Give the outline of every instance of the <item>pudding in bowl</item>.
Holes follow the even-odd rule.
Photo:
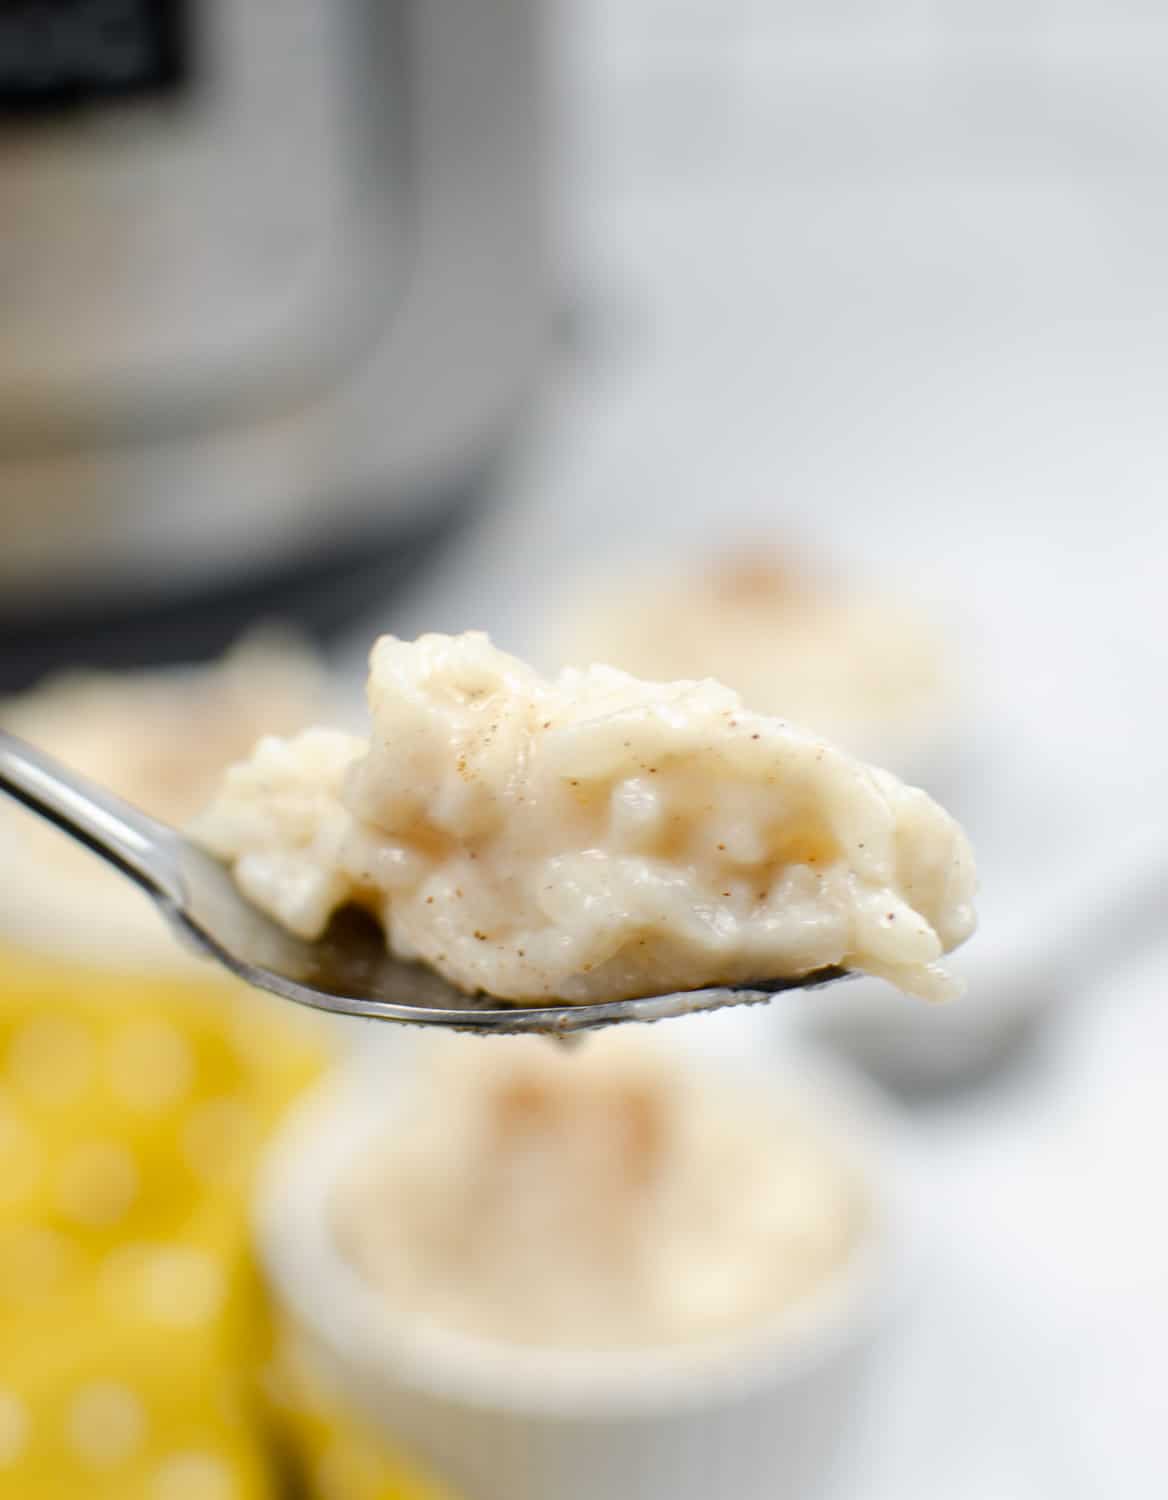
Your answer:
[[[488,1050],[438,1047],[401,1102],[409,1131],[388,1133],[339,1185],[332,1222],[339,1249],[398,1321],[508,1343],[578,1349],[691,1348],[775,1321],[837,1273],[864,1237],[869,1207],[861,1178],[800,1113],[772,1092],[684,1064],[652,1036],[618,1032],[567,1051],[524,1037]]]
[[[574,601],[560,611],[549,632],[556,661],[606,661],[638,675],[658,679],[712,677],[736,690],[751,710],[813,726],[856,755],[883,765],[916,784],[947,790],[958,722],[963,713],[952,647],[925,606],[840,576],[761,542],[757,548],[637,570],[576,590]]]
[[[719,1493],[779,1500],[814,1493],[844,1450],[869,1363],[904,1272],[902,1149],[896,1125],[860,1082],[823,1058],[797,1052],[764,1067],[703,1062],[677,1053],[656,1033],[603,1033],[563,1056],[535,1039],[437,1039],[374,1050],[305,1104],[274,1147],[259,1200],[259,1240],[269,1279],[303,1357],[343,1401],[404,1443],[475,1500],[591,1500],[598,1494],[668,1493],[682,1500]]]

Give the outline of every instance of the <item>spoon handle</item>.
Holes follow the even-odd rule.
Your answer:
[[[32,745],[0,729],[0,789],[77,840],[154,894],[178,905],[184,892],[178,862],[179,840],[174,831],[103,788],[97,787]]]

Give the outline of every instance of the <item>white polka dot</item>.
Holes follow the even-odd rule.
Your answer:
[[[14,1032],[9,1045],[7,1069],[10,1082],[18,1090],[39,1103],[58,1104],[69,1102],[82,1092],[92,1078],[94,1045],[90,1032],[77,1022],[59,1017],[40,1017],[25,1022]]]
[[[188,1042],[176,1028],[162,1021],[138,1021],[124,1026],[110,1040],[107,1068],[110,1086],[117,1097],[132,1108],[147,1113],[159,1112],[179,1100],[189,1089],[194,1072],[194,1064]]]
[[[226,1096],[206,1101],[193,1109],[183,1129],[182,1148],[184,1156],[193,1171],[208,1182],[219,1183],[235,1179],[251,1165],[261,1135],[253,1110],[239,1097]]]
[[[146,1423],[142,1403],[135,1394],[124,1386],[112,1383],[95,1383],[80,1390],[69,1409],[68,1428],[70,1440],[82,1459],[95,1467],[115,1464],[131,1456],[141,1443]]]
[[[0,1467],[13,1464],[25,1448],[29,1424],[27,1412],[23,1402],[10,1392],[0,1389]]]
[[[137,1196],[139,1184],[139,1173],[133,1157],[125,1146],[112,1142],[90,1142],[77,1147],[61,1163],[56,1190],[56,1200],[61,1211],[74,1221],[86,1227],[101,1228],[116,1224],[123,1218]]]
[[[177,1327],[190,1327],[212,1320],[222,1304],[226,1292],[224,1272],[212,1256],[200,1250],[177,1246],[155,1250],[146,1263],[142,1284],[143,1310],[157,1322]]]
[[[180,1244],[136,1243],[120,1245],[104,1256],[99,1273],[99,1287],[111,1314],[120,1319],[143,1318],[171,1327],[193,1327],[212,1320],[220,1310],[227,1293],[226,1272],[211,1253]]]
[[[225,1461],[213,1454],[191,1452],[171,1455],[156,1468],[149,1494],[151,1500],[235,1500],[239,1493],[233,1474]]]

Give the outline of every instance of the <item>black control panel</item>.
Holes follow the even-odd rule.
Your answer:
[[[182,88],[189,68],[188,0],[0,0],[0,115],[25,115],[146,95],[168,94]]]

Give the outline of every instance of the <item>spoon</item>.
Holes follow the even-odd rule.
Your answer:
[[[486,1032],[564,1034],[626,1021],[652,1021],[734,1005],[760,1002],[781,991],[816,987],[847,976],[848,971],[834,966],[800,976],[583,1005],[518,1006],[488,995],[463,993],[428,966],[402,961],[387,951],[383,930],[371,916],[353,907],[340,910],[321,939],[309,942],[286,931],[244,899],[224,865],[181,834],[59,764],[39,750],[0,729],[0,791],[6,792],[104,858],[146,891],[181,938],[249,984],[312,1008],[338,1014]]]

